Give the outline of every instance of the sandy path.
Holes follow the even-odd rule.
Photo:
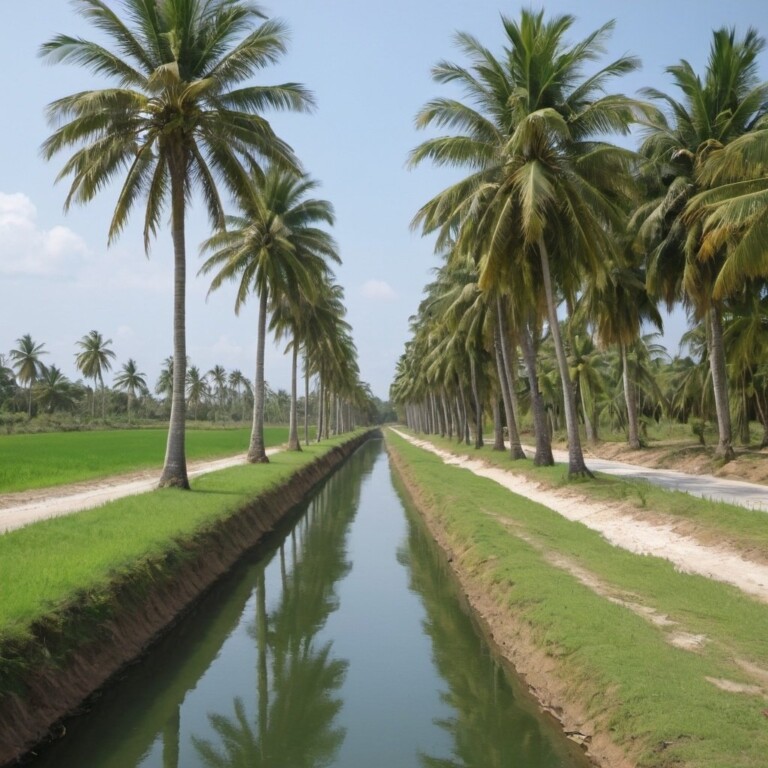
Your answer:
[[[160,473],[158,469],[110,477],[96,481],[10,494],[0,495],[0,534],[42,520],[70,514],[99,506],[107,502],[127,496],[149,492],[156,489]],[[188,478],[246,463],[245,454],[222,459],[189,463]],[[266,449],[267,456],[283,450],[282,446]]]
[[[612,506],[554,490],[544,489],[520,475],[490,466],[481,461],[459,457],[439,449],[429,442],[416,439],[396,430],[392,431],[412,443],[439,456],[445,463],[465,468],[480,476],[493,480],[511,491],[536,501],[573,521],[577,521],[600,533],[614,545],[638,554],[652,555],[669,560],[681,571],[728,583],[768,604],[768,567],[742,557],[739,553],[724,547],[707,546],[690,537],[683,536],[675,532],[670,525],[660,525],[627,516]],[[654,470],[636,467],[646,475],[652,475]],[[724,482],[718,478],[711,478],[719,483]]]
[[[631,479],[644,480],[669,490],[679,491],[714,501],[720,501],[757,510],[768,511],[768,487],[757,484],[703,474],[691,474],[675,470],[651,468],[627,463],[615,460],[595,457],[585,457],[588,469]],[[553,450],[554,457],[557,462],[568,463],[567,451]],[[533,447],[526,447],[527,455],[532,456],[535,451]]]

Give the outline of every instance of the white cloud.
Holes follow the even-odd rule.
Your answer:
[[[0,192],[0,274],[19,276],[58,277],[71,273],[77,260],[88,254],[88,249],[84,240],[72,230],[62,226],[55,226],[49,230],[40,229],[37,222],[37,211],[31,200],[22,193],[8,194]]]
[[[380,280],[374,280],[372,279],[365,282],[362,287],[362,294],[365,298],[376,301],[390,301],[394,300],[398,297],[395,292],[387,282]]]

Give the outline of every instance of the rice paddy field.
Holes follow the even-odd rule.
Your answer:
[[[102,478],[139,470],[162,468],[167,436],[167,429],[138,429],[134,430],[96,431],[0,435],[0,494],[16,492]],[[250,427],[234,429],[187,429],[186,450],[188,461],[236,455],[247,451],[250,437]],[[265,428],[265,442],[267,447],[279,445],[288,439],[288,426],[271,426]]]

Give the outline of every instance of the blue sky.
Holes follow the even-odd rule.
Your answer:
[[[408,322],[437,263],[430,241],[409,230],[409,222],[418,208],[457,175],[425,165],[413,171],[405,168],[409,151],[427,136],[413,128],[414,115],[425,102],[445,91],[430,80],[430,67],[441,58],[462,61],[451,39],[457,30],[471,32],[496,52],[502,44],[500,13],[515,17],[524,5],[494,0],[390,0],[386,5],[347,0],[287,0],[262,4],[269,14],[287,21],[291,31],[289,52],[281,63],[262,72],[260,82],[300,81],[314,92],[319,107],[313,115],[274,114],[268,117],[279,134],[291,143],[310,174],[322,183],[319,194],[334,203],[338,219],[334,232],[344,261],[336,276],[343,283],[363,379],[384,399],[408,334]],[[144,256],[138,215],[115,244],[107,248],[106,233],[117,190],[107,188],[93,204],[63,213],[67,182],[53,184],[65,157],[44,162],[38,149],[50,131],[44,117],[45,104],[64,95],[104,84],[76,66],[47,66],[36,56],[40,44],[58,32],[95,37],[66,0],[34,0],[4,5],[0,37],[0,67],[5,73],[5,114],[0,126],[0,353],[7,353],[24,332],[47,346],[46,362],[58,364],[70,378],[79,378],[74,365],[75,342],[93,328],[112,339],[118,366],[133,356],[153,385],[164,358],[171,354],[171,241],[165,233],[153,244],[149,260]],[[735,0],[730,3],[691,0],[630,2],[557,2],[544,4],[547,14],[574,13],[574,41],[613,18],[617,23],[605,59],[628,53],[641,57],[643,69],[616,84],[628,95],[647,85],[673,92],[663,68],[685,57],[700,72],[704,67],[713,29],[727,24],[743,32],[750,24],[768,36],[768,8],[763,0]],[[208,234],[203,210],[195,204],[188,219],[188,349],[191,362],[206,371],[218,363],[252,377],[255,357],[256,301],[233,316],[234,292],[226,286],[206,301],[207,279],[194,277],[200,262],[196,247]],[[289,364],[278,347],[268,349],[267,378],[274,388],[289,386]],[[679,314],[668,321],[667,344],[674,353],[683,324]],[[762,77],[768,80],[768,53],[761,62]]]

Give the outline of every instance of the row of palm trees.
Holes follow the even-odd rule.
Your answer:
[[[74,149],[58,176],[72,181],[65,205],[90,202],[106,185],[118,180],[121,189],[109,228],[110,243],[122,232],[134,207],[144,203],[144,243],[146,251],[169,210],[174,256],[174,320],[170,426],[161,486],[189,487],[186,470],[185,435],[188,379],[186,345],[186,214],[195,190],[206,208],[213,233],[201,248],[208,257],[201,271],[212,276],[211,291],[230,281],[237,283],[236,313],[252,293],[258,297],[259,311],[252,436],[247,458],[253,462],[267,462],[264,441],[264,350],[267,322],[279,338],[286,338],[293,360],[290,446],[299,450],[296,408],[298,355],[304,355],[305,389],[311,374],[320,376],[323,405],[332,401],[360,405],[370,393],[359,379],[355,350],[344,314],[342,289],[336,284],[328,262],[339,262],[335,242],[321,226],[334,224],[331,204],[309,196],[317,184],[307,176],[292,148],[276,135],[262,113],[268,109],[308,112],[315,108],[312,94],[301,84],[259,85],[248,84],[260,70],[279,59],[286,52],[287,32],[284,23],[266,18],[259,6],[245,0],[121,0],[119,13],[100,0],[74,0],[76,9],[113,47],[61,34],[42,46],[41,55],[49,61],[78,64],[111,81],[110,87],[76,93],[49,104],[49,115],[55,130],[42,147],[46,158]],[[230,195],[238,214],[226,216],[222,191]]]
[[[434,234],[444,262],[420,307],[390,394],[409,409],[426,407],[446,424],[452,410],[474,418],[479,441],[484,404],[502,401],[514,458],[520,455],[517,358],[523,362],[536,441],[535,463],[552,464],[542,372],[548,361],[556,367],[569,448],[569,475],[590,474],[583,457],[580,420],[589,434],[593,412],[585,398],[587,372],[576,364],[585,335],[603,349],[615,349],[621,361],[625,417],[630,445],[639,448],[637,379],[632,375],[641,333],[648,324],[661,328],[658,304],[684,305],[702,337],[718,428],[717,455],[728,461],[733,453],[724,321],[753,311],[747,322],[763,325],[768,267],[764,245],[768,218],[768,84],[757,79],[758,58],[766,43],[752,28],[742,38],[726,28],[714,32],[706,71],[699,77],[686,60],[666,69],[681,94],[679,100],[656,89],[643,90],[644,101],[610,91],[611,81],[638,68],[639,60],[626,55],[588,74],[585,69],[598,59],[614,24],[608,23],[574,45],[564,41],[575,20],[569,14],[547,18],[544,12],[523,11],[518,20],[502,17],[507,44],[498,57],[469,34],[457,34],[457,42],[469,65],[440,61],[432,70],[436,82],[460,87],[463,96],[430,100],[416,117],[418,126],[449,129],[451,133],[424,141],[411,154],[411,164],[432,163],[466,169],[468,174],[423,205],[412,223],[425,234]],[[605,140],[608,135],[626,135],[639,126],[642,141],[636,152]],[[742,385],[755,375],[758,358],[743,367]],[[546,336],[550,358],[542,359]]]
[[[110,388],[104,383],[104,374],[110,370],[115,354],[110,347],[111,340],[92,330],[77,343],[81,351],[76,354],[76,365],[86,378],[94,379],[94,387],[88,387],[80,381],[73,382],[55,365],[46,365],[42,357],[48,354],[43,343],[36,343],[28,333],[17,340],[15,348],[7,355],[0,354],[0,413],[26,411],[29,419],[35,414],[73,413],[80,419],[90,411],[91,420],[95,419],[97,392],[102,400],[101,417],[126,415],[130,425],[138,405],[144,418],[152,418],[163,411],[162,400],[170,404],[173,378],[173,357],[166,357],[155,384],[153,397],[145,376],[134,359],[129,359],[116,371]],[[188,360],[185,392],[188,412],[194,419],[207,418],[214,422],[242,421],[247,411],[253,408],[253,384],[239,369],[228,371],[220,364],[204,373]],[[308,439],[309,418],[316,420],[321,416],[319,393],[316,386],[294,405],[291,395],[284,389],[273,390],[266,381],[264,387],[264,410],[266,422],[277,424],[288,423],[292,409],[297,407],[305,417],[305,443]],[[342,430],[341,422],[353,422],[342,410],[326,421],[325,435]],[[379,420],[378,412],[371,409],[366,396],[365,414],[355,411],[358,421],[373,422]],[[90,356],[81,347],[90,343]],[[326,404],[325,413],[331,412],[331,406]]]

